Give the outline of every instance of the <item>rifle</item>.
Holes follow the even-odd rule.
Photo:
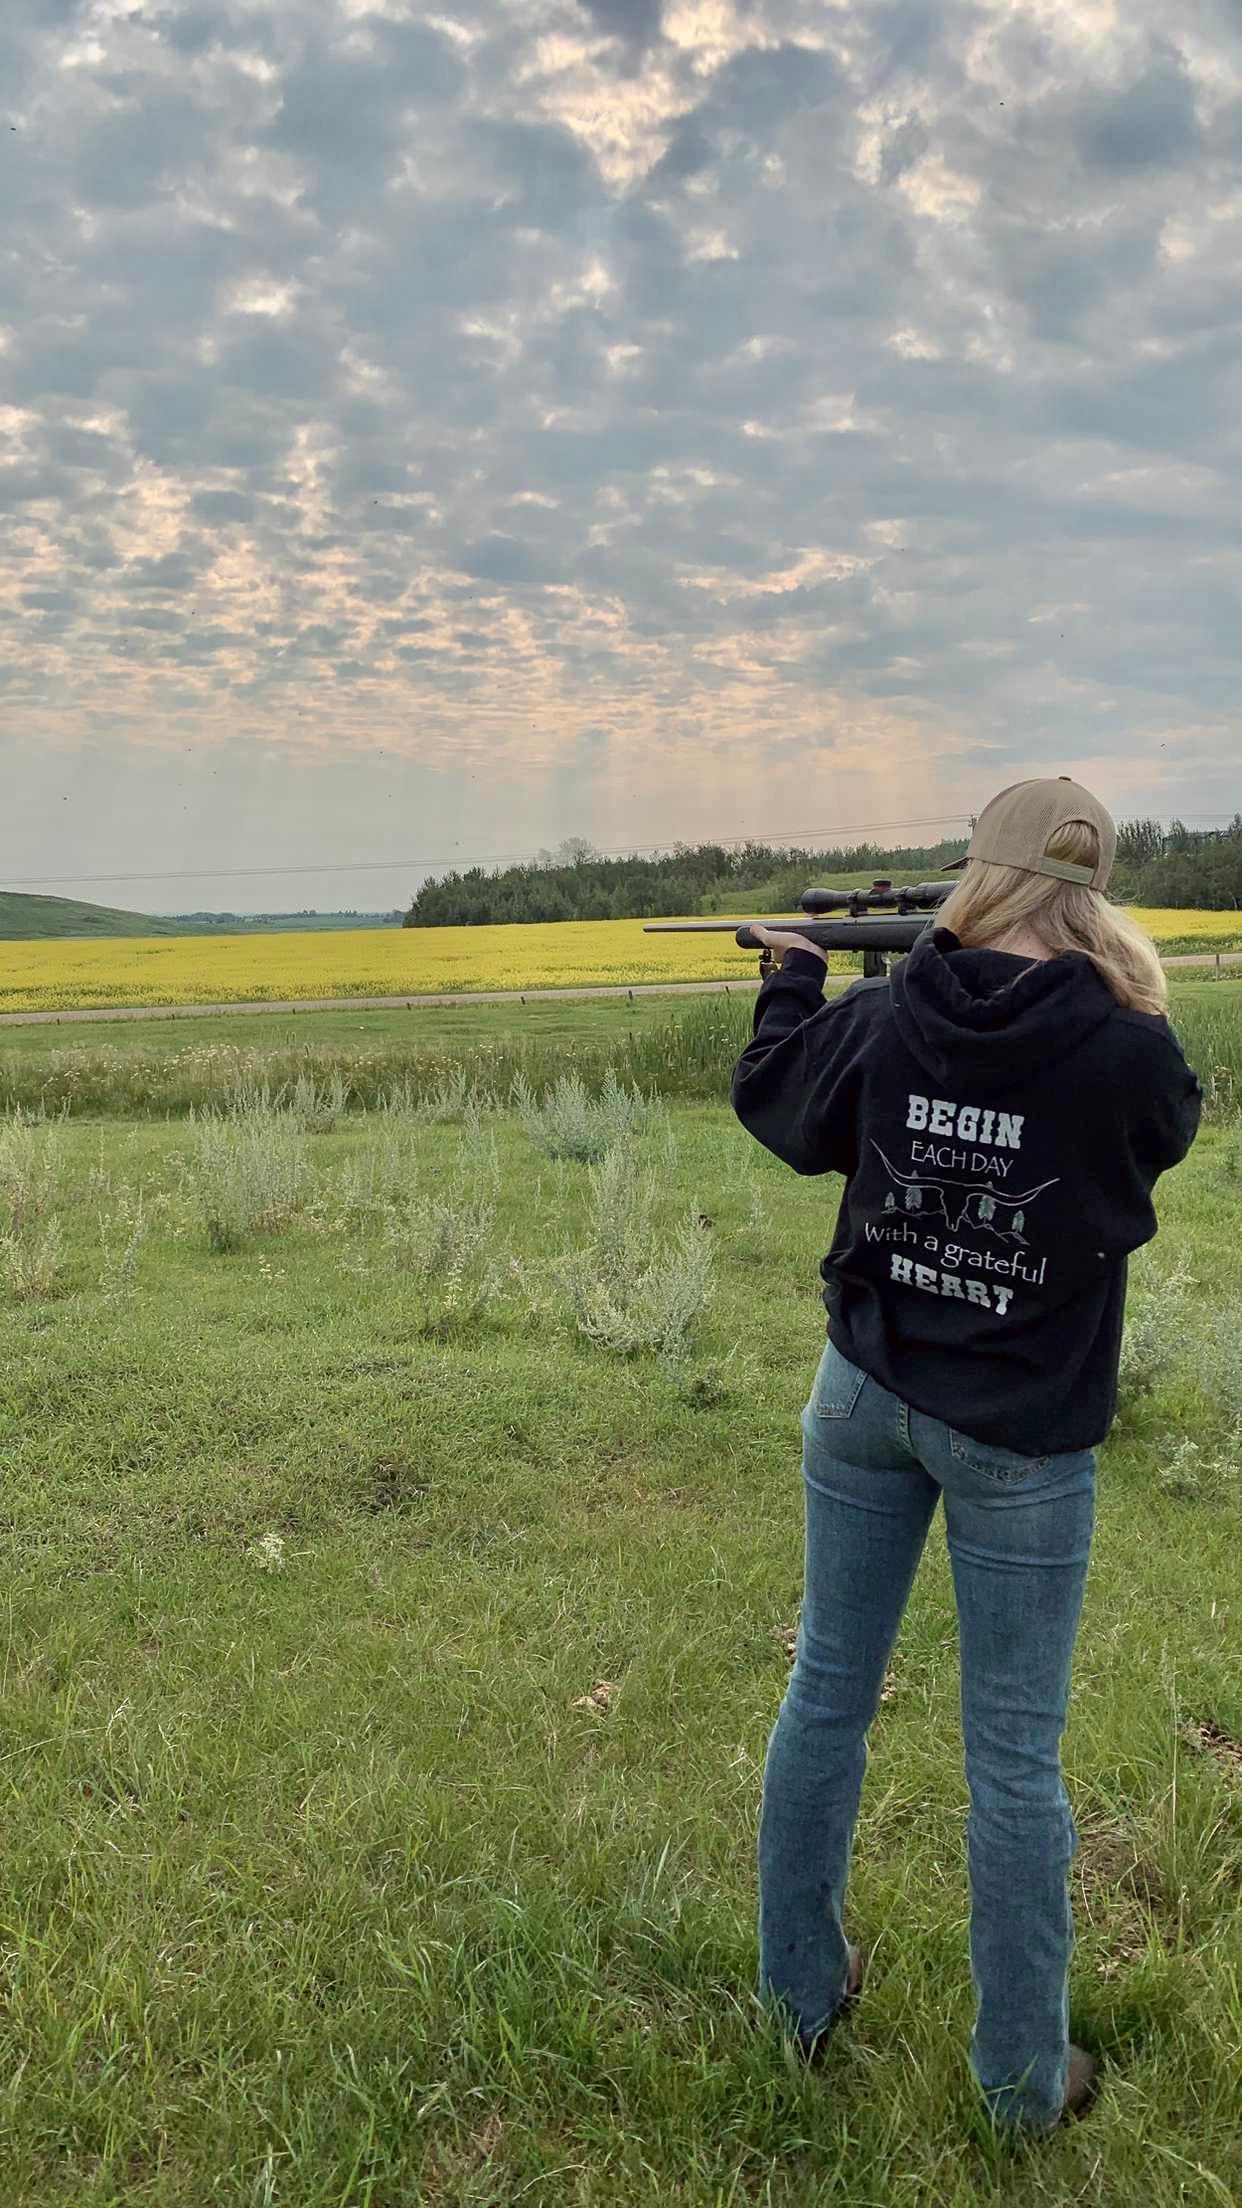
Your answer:
[[[740,924],[730,920],[647,923],[644,933],[732,932],[740,949],[764,950],[753,933],[755,925],[795,931],[827,950],[862,951],[864,977],[884,978],[891,953],[908,952],[931,922],[930,917],[957,885],[948,881],[895,887],[889,879],[877,879],[868,890],[813,888],[803,894],[799,915],[769,917]],[[834,913],[845,915],[838,919],[822,917]]]

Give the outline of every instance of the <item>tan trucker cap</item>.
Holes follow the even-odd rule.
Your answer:
[[[987,803],[976,822],[966,856],[941,870],[945,872],[961,870],[972,858],[1103,890],[1109,877],[1116,849],[1116,827],[1099,799],[1068,777],[1030,779],[1004,789]],[[1098,834],[1100,858],[1094,869],[1046,856],[1047,845],[1061,826],[1081,821],[1091,824]]]

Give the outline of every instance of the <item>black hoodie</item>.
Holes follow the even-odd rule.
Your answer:
[[[1085,955],[1065,954],[1036,964],[1003,952],[963,949],[946,929],[926,933],[888,981],[865,982],[824,1004],[824,962],[794,950],[759,992],[754,1037],[734,1071],[733,1104],[745,1127],[800,1174],[842,1173],[847,1179],[832,1247],[822,1266],[831,1340],[845,1356],[906,1402],[974,1438],[1033,1456],[1077,1450],[1103,1440],[1114,1416],[1128,1254],[1155,1235],[1152,1184],[1186,1154],[1198,1126],[1201,1091],[1166,1020],[1122,1008]]]

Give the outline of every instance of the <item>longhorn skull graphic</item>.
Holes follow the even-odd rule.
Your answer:
[[[988,1232],[1003,1241],[1029,1247],[1024,1231],[1028,1206],[1046,1189],[1056,1184],[1057,1176],[1020,1193],[1007,1193],[991,1181],[969,1182],[942,1177],[933,1178],[899,1172],[872,1137],[872,1142],[895,1188],[886,1199],[884,1209],[911,1217],[941,1217],[950,1232],[960,1233],[966,1224]]]

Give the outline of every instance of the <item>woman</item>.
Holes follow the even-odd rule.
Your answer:
[[[804,1415],[805,1587],[794,1670],[768,1747],[759,1843],[760,1992],[784,2011],[809,2058],[821,2054],[829,2025],[861,1986],[861,1955],[846,1942],[841,1915],[866,1750],[890,1651],[937,1502],[943,1497],[960,1632],[976,2017],[971,2063],[996,2122],[1042,2132],[1091,2101],[1095,2064],[1068,2040],[1067,1974],[1073,1932],[1066,1877],[1076,1841],[1058,1753],[1093,1526],[1095,1455],[1114,1417],[1128,1254],[1156,1233],[1152,1184],[1186,1154],[1198,1126],[1201,1092],[1164,1017],[1167,987],[1152,946],[1104,897],[1116,832],[1102,804],[1067,778],[1025,781],[999,793],[977,819],[960,883],[891,981],[867,981],[824,1004],[825,954],[796,933],[755,931],[781,962],[760,990],[753,1038],[734,1074],[733,1105],[752,1134],[799,1173],[847,1177],[835,1236],[823,1270],[829,1341]]]

